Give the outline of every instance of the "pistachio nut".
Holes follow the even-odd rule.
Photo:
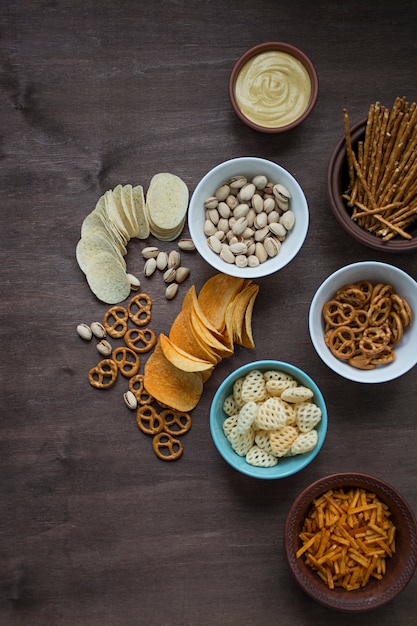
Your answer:
[[[144,259],[155,258],[157,257],[159,253],[159,249],[157,247],[151,246],[152,247],[147,247],[142,250],[142,255]]]
[[[168,265],[167,263],[168,268],[172,268],[175,269],[179,267],[181,263],[181,257],[180,253],[176,250],[173,250],[169,253],[168,258]]]
[[[228,184],[223,184],[216,190],[214,195],[219,201],[223,201],[227,198],[230,193],[230,189]]]
[[[144,266],[144,275],[149,278],[153,275],[157,267],[156,257],[150,257],[146,262]]]
[[[129,390],[129,391],[125,392],[123,396],[126,405],[129,409],[134,410],[137,408],[137,400],[133,392]]]
[[[127,277],[130,283],[131,290],[136,291],[139,289],[140,285],[140,281],[137,277],[130,273],[129,274],[128,272]]]
[[[175,279],[176,275],[176,269],[174,268],[169,268],[164,272],[163,276],[164,282],[168,283],[172,283]]]
[[[190,269],[182,266],[181,266],[176,269],[176,272],[175,279],[177,283],[181,283],[185,281],[188,277],[190,273]]]
[[[106,331],[103,325],[99,322],[93,322],[91,325],[91,330],[94,336],[101,339],[105,337],[106,337]]]
[[[176,283],[172,283],[166,288],[165,292],[165,296],[167,300],[169,300],[173,299],[176,295],[178,291],[178,283],[174,282]]]
[[[167,268],[168,262],[168,256],[166,252],[162,251],[161,251],[156,258],[156,266],[158,270],[163,271]]]
[[[217,208],[219,202],[217,198],[213,196],[207,198],[204,203],[204,207],[207,209],[213,209]]]
[[[194,251],[196,250],[194,242],[190,238],[186,238],[178,241],[178,244],[177,244],[180,249],[180,250],[187,251]]]
[[[280,222],[288,232],[290,230],[294,227],[295,221],[295,216],[293,212],[294,211],[288,210],[281,216],[280,221]]]
[[[85,323],[81,323],[79,324],[78,324],[76,329],[79,336],[83,339],[87,341],[91,340],[93,335],[91,328],[86,324]]]
[[[108,341],[104,339],[102,339],[96,346],[99,353],[104,356],[110,356],[112,352],[112,347]]]

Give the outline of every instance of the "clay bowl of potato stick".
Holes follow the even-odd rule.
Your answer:
[[[405,588],[413,576],[417,563],[417,525],[414,515],[407,502],[393,486],[376,477],[361,473],[335,473],[320,479],[308,486],[294,501],[287,516],[284,533],[284,548],[289,567],[295,579],[303,590],[313,599],[328,608],[347,613],[359,613],[377,609],[396,598]]]
[[[414,103],[410,105],[404,98],[397,98],[391,107],[385,107],[378,102],[370,106],[367,118],[351,125],[348,109],[342,112],[344,131],[329,160],[327,176],[328,197],[333,214],[345,231],[357,241],[370,248],[391,253],[403,253],[417,250],[417,109]]]

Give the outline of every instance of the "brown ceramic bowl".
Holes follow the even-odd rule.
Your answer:
[[[312,62],[301,50],[290,44],[279,42],[266,42],[253,47],[245,52],[238,60],[232,70],[229,82],[229,96],[233,109],[240,120],[253,129],[265,133],[281,133],[292,129],[299,125],[309,116],[317,101],[319,86],[317,72]],[[236,85],[243,68],[247,63],[271,51],[284,53],[290,61],[295,59],[296,65],[302,64],[299,70],[291,70],[287,67],[274,66],[273,73],[269,78],[260,77],[260,82],[267,91],[262,92],[265,97],[258,100],[258,105],[264,105],[270,112],[270,107],[279,105],[281,99],[294,83],[294,77],[304,75],[306,87],[309,91],[305,104],[301,108],[295,119],[284,121],[275,125],[264,125],[260,122],[249,118],[241,109],[236,93]],[[297,99],[296,93],[293,101]],[[253,79],[250,84],[254,84]]]
[[[320,479],[309,486],[297,497],[290,510],[285,524],[284,543],[285,554],[291,571],[301,588],[312,598],[326,607],[343,612],[356,613],[369,611],[380,607],[392,600],[402,592],[413,576],[417,563],[417,525],[413,512],[400,494],[390,485],[375,477],[360,473],[338,473]],[[313,500],[330,489],[347,488],[363,488],[376,494],[379,499],[390,508],[392,521],[396,527],[396,551],[392,558],[387,560],[386,572],[381,580],[371,579],[365,587],[351,591],[347,591],[341,588],[329,589],[319,576],[305,564],[303,557],[296,559],[296,552],[301,546],[299,535],[305,518]]]
[[[327,176],[327,183],[328,197],[331,209],[338,222],[355,240],[371,248],[381,251],[393,253],[409,252],[417,249],[417,221],[407,229],[413,239],[405,239],[398,235],[392,239],[385,242],[379,237],[365,230],[351,219],[352,210],[341,196],[348,189],[348,168],[347,163],[345,137],[343,136],[336,145],[329,162]],[[352,148],[356,151],[358,141],[364,139],[367,120],[363,119],[351,127]]]

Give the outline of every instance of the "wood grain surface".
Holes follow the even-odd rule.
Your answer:
[[[416,3],[410,0],[355,1],[191,0],[82,0],[3,0],[0,11],[0,128],[1,268],[0,291],[1,383],[0,462],[0,624],[7,626],[288,626],[352,624],[350,616],[326,610],[306,596],[290,576],[282,545],[284,522],[293,499],[311,481],[336,471],[365,471],[392,483],[417,511],[416,369],[398,380],[374,386],[351,383],[333,373],[317,357],[308,334],[308,306],[319,284],[334,270],[349,262],[371,259],[394,263],[416,278],[416,254],[390,256],[367,249],[344,233],[331,214],[326,194],[326,169],[332,151],[343,132],[342,107],[348,108],[352,123],[366,116],[369,104],[378,100],[389,107],[398,94],[417,100]],[[185,455],[175,463],[159,462],[123,401],[123,381],[105,393],[89,386],[86,373],[98,361],[94,346],[82,342],[75,330],[77,323],[100,320],[107,307],[92,295],[74,257],[82,221],[105,191],[121,183],[148,186],[153,174],[166,171],[181,176],[192,192],[204,173],[225,159],[248,154],[271,159],[288,169],[303,187],[310,207],[310,226],[306,242],[297,257],[279,273],[258,281],[260,288],[253,315],[255,350],[240,349],[216,368],[193,415],[193,429],[184,437]],[[233,471],[216,452],[209,433],[209,406],[219,384],[236,366],[261,358],[283,359],[305,370],[319,384],[328,405],[329,426],[324,448],[312,464],[298,475],[279,481],[252,480]],[[244,126],[234,115],[228,99],[228,79],[235,60],[249,47],[267,40],[285,41],[299,47],[314,61],[320,80],[319,99],[313,112],[300,128],[280,136],[259,134]],[[130,242],[126,262],[153,300],[153,331],[167,332],[180,307],[187,286],[195,283],[197,290],[215,272],[197,255],[189,256],[190,277],[172,302],[165,301],[162,276],[143,279],[142,241]],[[355,625],[416,626],[416,577],[396,600],[372,614],[355,616]],[[160,244],[168,251],[176,244]]]

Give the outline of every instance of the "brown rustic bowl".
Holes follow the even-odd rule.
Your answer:
[[[351,219],[352,210],[341,196],[348,189],[348,172],[345,137],[343,136],[336,145],[329,161],[327,175],[327,189],[330,206],[334,216],[347,233],[357,241],[371,248],[381,251],[393,253],[409,252],[417,249],[417,221],[406,230],[413,236],[410,240],[397,236],[390,240],[385,242],[377,236],[365,230]],[[351,131],[352,148],[356,151],[358,141],[364,139],[367,120],[363,119],[352,126]]]
[[[320,479],[308,486],[295,500],[287,517],[284,534],[284,548],[290,570],[302,589],[312,598],[324,606],[343,612],[352,613],[366,612],[380,607],[392,600],[402,592],[413,576],[417,563],[417,524],[413,513],[406,501],[393,487],[378,478],[362,473],[337,473]],[[296,559],[296,552],[301,546],[299,535],[305,518],[313,500],[329,489],[348,488],[363,488],[376,494],[380,500],[388,506],[392,515],[391,519],[396,527],[396,553],[387,562],[386,575],[379,581],[372,578],[364,588],[348,591],[340,588],[330,590],[319,576],[306,565],[303,558]]]
[[[238,118],[248,126],[255,130],[266,133],[281,133],[292,129],[299,125],[309,116],[315,105],[318,97],[319,83],[316,70],[311,60],[301,50],[290,44],[281,42],[266,42],[257,45],[246,51],[236,62],[232,70],[229,81],[229,98],[233,108]],[[235,89],[236,80],[241,70],[247,61],[260,54],[269,51],[279,51],[287,53],[295,58],[303,64],[309,76],[311,83],[311,92],[309,101],[307,106],[303,113],[295,120],[285,125],[273,127],[262,126],[249,119],[241,110],[236,100]]]

